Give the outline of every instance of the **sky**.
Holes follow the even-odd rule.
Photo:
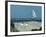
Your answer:
[[[42,12],[41,8],[42,10],[41,6],[30,6],[18,5],[11,5],[10,8],[10,14],[11,12],[10,16],[11,14],[11,18],[32,18],[32,14],[33,10],[34,10],[37,17],[35,17],[41,19],[42,15],[41,17],[42,13]]]

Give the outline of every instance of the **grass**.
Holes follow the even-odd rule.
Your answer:
[[[38,27],[36,25],[38,24],[33,24],[35,23],[28,21],[30,22],[15,22],[18,23],[27,24],[31,24],[31,26],[21,26],[23,27],[20,26],[20,28],[31,28]],[[19,28],[19,27],[16,28],[13,23],[11,23],[11,27],[10,31],[13,32],[20,32],[20,31],[16,29]],[[29,31],[38,31],[42,30],[42,27],[39,28],[41,29],[33,29]]]
[[[41,31],[42,30],[41,26],[40,29],[33,29],[30,31]]]

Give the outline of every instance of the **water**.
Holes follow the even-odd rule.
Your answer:
[[[23,17],[22,19],[20,18],[16,19],[15,18],[11,19],[11,22],[23,22],[34,21],[41,22],[43,20],[36,18],[38,19],[33,18],[35,19],[27,18],[24,19]]]

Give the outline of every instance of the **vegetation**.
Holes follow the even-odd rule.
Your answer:
[[[13,23],[11,21],[10,31],[13,32],[18,32],[20,31],[15,28]]]
[[[41,29],[33,29],[30,31],[41,31],[42,29],[42,27],[39,28]]]
[[[10,31],[13,32],[21,32],[15,28],[13,22],[22,22],[22,23],[26,21],[27,23],[27,21],[31,21],[34,20],[32,21],[37,21],[41,22],[41,20],[36,20],[32,19],[32,20],[11,20],[11,24]],[[42,30],[42,27],[39,28],[41,29],[33,29],[30,31],[38,31]]]

